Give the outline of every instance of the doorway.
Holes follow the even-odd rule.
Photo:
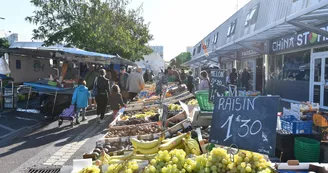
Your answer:
[[[263,82],[263,71],[264,73],[263,66],[263,58],[260,58],[256,59],[256,91],[258,91],[262,92]]]
[[[328,52],[321,52],[317,53],[312,53],[311,60],[311,71],[310,77],[311,75],[310,82],[310,101],[315,103],[319,103],[320,107],[324,109],[328,109]]]

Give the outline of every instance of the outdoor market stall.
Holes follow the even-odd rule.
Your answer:
[[[109,55],[98,53],[85,51],[80,49],[73,48],[57,47],[38,47],[36,48],[18,48],[0,49],[0,52],[7,53],[10,55],[27,55],[35,57],[38,57],[34,59],[48,59],[57,60],[63,62],[63,64],[59,75],[57,71],[56,75],[58,79],[54,79],[53,80],[54,76],[50,74],[50,79],[45,79],[39,80],[35,82],[24,82],[24,86],[28,86],[28,96],[26,108],[27,110],[30,97],[32,91],[35,92],[40,92],[48,95],[53,96],[53,101],[48,99],[46,102],[52,106],[51,110],[51,114],[53,115],[58,98],[59,94],[64,96],[60,98],[66,98],[65,101],[69,103],[74,90],[72,89],[77,85],[77,80],[80,75],[78,70],[77,74],[73,74],[72,77],[66,77],[68,73],[68,69],[69,63],[73,64],[88,63],[97,64],[102,66],[110,64],[110,63],[130,65],[131,67],[136,65],[132,62],[124,59],[119,56]],[[62,110],[58,110],[59,114]],[[48,74],[44,74],[47,76]],[[59,100],[63,101],[63,99]]]

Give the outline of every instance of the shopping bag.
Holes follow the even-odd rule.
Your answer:
[[[70,107],[63,110],[63,112],[58,116],[63,117],[70,117],[74,118],[75,111],[75,107],[76,106],[72,105]]]

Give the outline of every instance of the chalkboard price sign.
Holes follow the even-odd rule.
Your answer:
[[[224,95],[224,93],[226,90],[226,71],[221,69],[210,69],[210,78],[209,95],[209,101],[212,102],[215,98],[215,97],[219,96],[219,97]]]
[[[210,135],[210,139],[211,143],[215,143],[220,145],[229,146],[232,144],[236,144],[239,148],[266,154],[271,156],[275,154],[276,134],[277,115],[279,103],[279,97],[275,96],[270,97],[262,96],[257,97],[216,97],[212,120]]]

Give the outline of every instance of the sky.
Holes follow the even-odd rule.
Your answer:
[[[149,29],[154,38],[148,45],[160,45],[164,46],[164,60],[170,60],[182,52],[185,52],[187,46],[193,46],[227,19],[237,10],[237,1],[239,9],[246,4],[250,0],[132,0],[132,1],[128,8],[136,8],[142,4],[144,12],[143,14],[145,21],[150,23]],[[0,0],[0,17],[6,18],[3,20],[0,19],[0,30],[10,31],[13,33],[18,33],[19,41],[31,41],[32,31],[36,26],[25,21],[25,17],[33,15],[34,7],[30,4],[30,0]]]

